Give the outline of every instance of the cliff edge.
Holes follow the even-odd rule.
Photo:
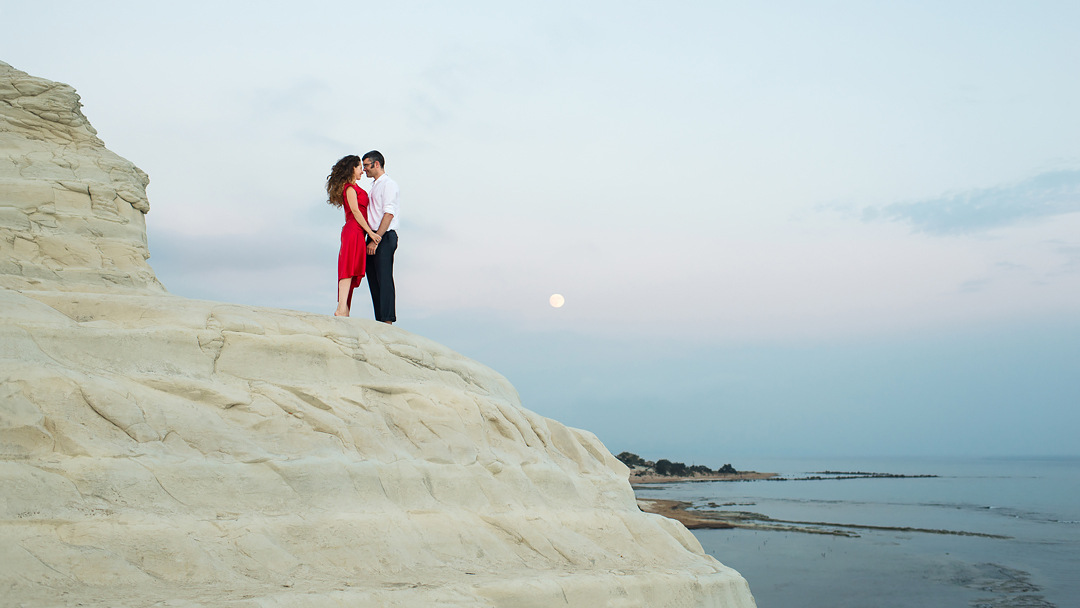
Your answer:
[[[522,409],[515,389],[496,372],[419,336],[371,321],[185,299],[167,294],[147,263],[145,173],[106,149],[81,112],[74,89],[0,65],[0,325],[0,582],[6,606],[549,606],[754,607],[745,579],[709,556],[682,524],[639,511],[623,465],[592,435]]]

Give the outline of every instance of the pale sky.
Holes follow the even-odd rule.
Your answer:
[[[711,465],[772,456],[1075,455],[1080,424],[1080,279],[1080,4],[1073,2],[753,2],[365,2],[3,3],[0,59],[30,74],[74,85],[105,144],[149,173],[151,264],[167,288],[178,295],[333,314],[341,211],[325,204],[324,178],[340,156],[379,148],[402,192],[397,272],[399,324],[492,366],[516,384],[526,408],[596,433],[611,451]],[[354,316],[372,318],[363,284]],[[562,309],[548,305],[553,292],[566,296]]]

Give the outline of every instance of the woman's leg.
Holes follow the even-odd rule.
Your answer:
[[[348,300],[350,299],[352,288],[351,290],[352,277],[348,277],[343,279],[339,280],[338,289],[338,302],[337,309],[335,312],[335,316],[349,317],[349,313]]]

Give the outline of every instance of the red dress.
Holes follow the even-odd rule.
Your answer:
[[[341,232],[341,243],[338,262],[338,281],[352,277],[347,302],[347,306],[351,307],[351,299],[353,290],[358,286],[365,273],[367,253],[366,247],[365,232],[352,213],[346,196],[349,188],[353,188],[356,193],[358,210],[361,216],[366,218],[366,214],[369,200],[367,193],[356,184],[347,184],[342,195],[345,214],[345,223]]]

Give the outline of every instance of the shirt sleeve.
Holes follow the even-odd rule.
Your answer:
[[[382,198],[384,202],[383,211],[384,215],[388,213],[397,217],[399,206],[399,187],[395,181],[389,180],[385,186],[382,193]]]

